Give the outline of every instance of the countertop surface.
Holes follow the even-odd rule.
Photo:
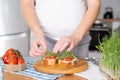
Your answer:
[[[75,73],[75,75],[81,76],[88,79],[89,80],[107,80],[107,79],[100,71],[98,65],[93,64],[95,63],[89,62],[87,63],[89,63],[89,67],[88,70],[85,71],[80,73]]]

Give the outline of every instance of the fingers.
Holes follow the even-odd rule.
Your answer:
[[[55,53],[61,52],[66,49],[65,49],[70,48],[68,49],[70,51],[74,46],[72,46],[73,44],[69,37],[63,37],[55,44],[55,46],[54,46],[53,50]],[[70,45],[71,45],[71,46]],[[69,46],[70,46],[70,47]]]
[[[61,52],[66,49],[69,45],[71,43],[67,42],[64,42],[62,47],[61,47],[59,51]]]
[[[47,51],[47,47],[46,44],[42,43],[41,44],[40,48],[41,46],[43,51]]]
[[[61,50],[60,49],[62,46],[63,45],[61,41],[60,43],[59,40],[55,45],[53,49],[54,54],[55,53],[57,53]]]
[[[46,42],[42,42],[36,41],[32,43],[31,48],[29,54],[31,56],[35,57],[44,55],[47,51],[47,47],[45,43]],[[41,48],[41,46],[42,46],[42,47]]]
[[[73,51],[71,50],[75,47],[73,43],[67,48],[67,51]]]
[[[33,50],[30,50],[29,55],[33,57],[36,57],[44,55],[45,54],[42,54],[38,53]]]
[[[68,36],[65,36],[61,38],[55,45],[53,49],[53,52],[56,53],[61,52],[66,49],[67,51],[71,51],[77,44],[75,40],[73,40],[75,39]],[[47,47],[44,41],[44,40],[40,41],[37,41],[33,42],[32,46],[31,44],[30,54],[29,52],[30,56],[35,56],[33,57],[44,55],[47,51]]]
[[[31,50],[32,49],[36,52],[40,52],[39,48],[40,42],[39,44],[37,40],[36,42],[33,42],[31,46]]]
[[[46,51],[42,51],[40,49],[38,53],[38,49],[36,52],[36,50],[32,45],[29,53],[30,56],[35,57],[41,56],[45,54]]]

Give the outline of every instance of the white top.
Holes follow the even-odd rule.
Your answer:
[[[50,38],[57,40],[62,36],[65,35],[63,36],[67,35],[66,36],[71,34],[75,29],[81,21],[82,18],[87,8],[87,5],[86,0],[36,0],[36,7],[35,7],[37,15],[44,32],[45,32],[45,35]]]

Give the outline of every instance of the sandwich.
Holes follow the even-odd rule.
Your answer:
[[[46,53],[43,57],[42,59],[43,63],[43,64],[48,65],[55,65],[57,62],[57,54],[56,54],[53,52],[46,52]]]
[[[62,66],[67,66],[65,67],[69,66],[73,66],[77,63],[78,59],[74,56],[73,52],[69,52],[65,51],[60,55],[59,54],[58,60],[58,64]]]

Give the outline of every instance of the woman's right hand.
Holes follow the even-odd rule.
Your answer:
[[[45,43],[44,35],[42,31],[42,27],[41,29],[40,24],[35,11],[34,6],[34,1],[36,0],[21,0],[21,8],[23,16],[24,17],[26,22],[27,22],[28,26],[34,34],[35,38],[36,39],[32,42],[30,52],[29,51],[30,56],[36,57],[39,56],[44,55],[47,50],[46,41]]]
[[[29,55],[33,57],[36,57],[44,55],[47,51],[47,47],[46,43],[44,39],[36,39],[32,42],[30,50]]]

